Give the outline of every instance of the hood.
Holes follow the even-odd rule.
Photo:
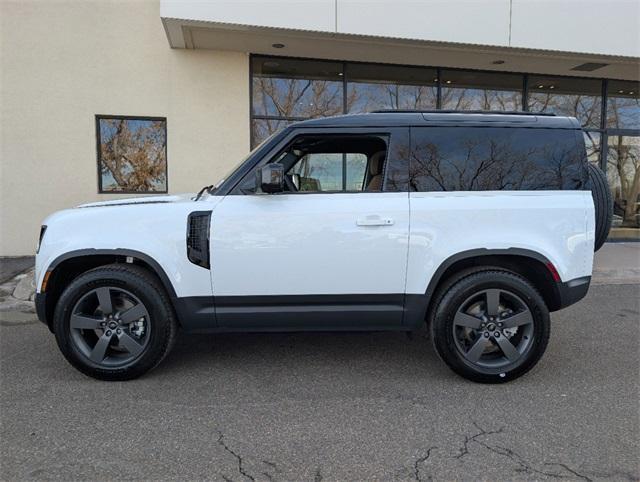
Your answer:
[[[140,204],[148,204],[171,203],[192,201],[195,197],[195,193],[187,193],[183,194],[154,196],[127,198],[82,204],[75,207],[80,208],[99,207],[106,206],[131,205]]]

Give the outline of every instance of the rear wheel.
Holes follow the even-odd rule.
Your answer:
[[[595,211],[595,222],[596,228],[595,232],[594,251],[598,251],[607,239],[611,226],[613,215],[613,202],[611,192],[604,172],[598,167],[588,162],[588,168]]]
[[[111,265],[92,270],[80,276],[66,288],[57,304],[54,316],[54,328],[57,342],[63,354],[71,364],[87,375],[104,380],[125,380],[135,378],[159,364],[169,351],[175,338],[176,323],[172,308],[163,288],[152,275],[142,268],[130,265]]]
[[[550,327],[549,314],[544,301],[532,285],[523,278],[511,272],[499,270],[487,270],[464,276],[452,284],[440,297],[434,312],[431,327],[433,344],[439,356],[458,374],[472,381],[487,383],[500,383],[515,379],[530,370],[542,356],[547,346]]]

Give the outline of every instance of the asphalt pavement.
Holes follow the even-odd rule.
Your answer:
[[[122,479],[151,480],[421,480],[638,480],[640,476],[640,285],[593,285],[586,300],[553,315],[552,337],[546,354],[533,372],[509,384],[493,386],[470,383],[452,373],[437,358],[425,336],[408,339],[404,334],[358,333],[216,335],[181,336],[175,349],[159,368],[137,381],[110,384],[87,378],[68,365],[58,351],[53,336],[31,314],[1,313],[0,330],[0,475],[3,480],[42,479],[87,480]]]

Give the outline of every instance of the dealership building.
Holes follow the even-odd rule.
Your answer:
[[[576,117],[584,127],[589,159],[605,170],[615,199],[612,238],[640,240],[640,2],[636,0],[246,0],[1,1],[1,47],[0,256],[33,255],[41,221],[54,211],[87,202],[136,195],[193,192],[218,180],[264,138],[291,123],[308,118],[391,109],[493,110],[543,112]]]

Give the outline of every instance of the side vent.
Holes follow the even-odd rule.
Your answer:
[[[189,213],[187,225],[187,236],[186,240],[187,250],[187,254],[189,261],[199,266],[209,269],[210,265],[209,240],[209,235],[211,215],[211,211],[198,211]]]

